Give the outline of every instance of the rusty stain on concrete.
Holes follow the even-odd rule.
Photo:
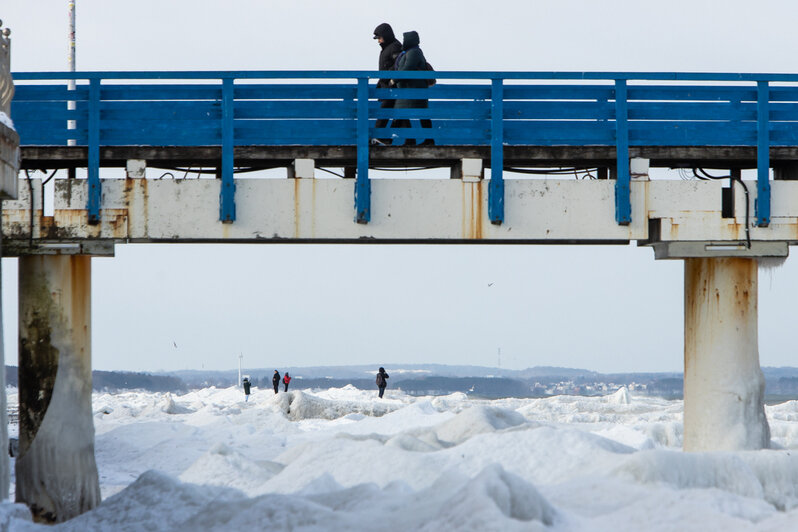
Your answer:
[[[294,190],[294,237],[298,238],[300,235],[300,178],[293,178]]]

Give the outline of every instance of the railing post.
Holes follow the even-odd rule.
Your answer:
[[[88,182],[89,188],[87,206],[89,224],[96,224],[100,222],[101,195],[101,184],[99,175],[100,157],[99,149],[100,139],[100,78],[92,78],[89,83],[88,122]]]
[[[489,194],[488,211],[490,222],[499,226],[504,220],[504,192],[503,169],[503,83],[502,79],[493,79],[491,86],[491,177],[489,185]]]
[[[220,221],[224,223],[232,223],[236,218],[235,204],[234,161],[234,83],[232,78],[223,78],[222,83],[222,142],[221,175],[220,208]]]
[[[770,164],[769,155],[770,142],[769,137],[769,86],[767,81],[758,81],[757,86],[757,116],[758,120],[757,127],[757,197],[755,205],[755,212],[758,226],[766,227],[770,224],[771,202],[771,192],[769,180],[769,168]]]
[[[355,221],[360,224],[367,224],[370,220],[370,183],[368,175],[369,163],[368,113],[368,78],[359,78],[357,85],[357,134],[356,139],[357,161],[357,168],[354,197],[356,214]]]
[[[620,225],[629,225],[631,221],[630,180],[629,155],[628,112],[627,99],[627,85],[626,80],[615,80],[615,89],[616,131],[616,159],[617,177],[615,185],[615,214],[616,222]]]

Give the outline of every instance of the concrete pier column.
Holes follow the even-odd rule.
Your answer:
[[[684,451],[749,450],[768,448],[770,439],[770,431],[765,415],[763,401],[765,382],[759,363],[757,327],[757,284],[758,264],[756,259],[740,258],[689,258],[685,260],[684,391]]]
[[[20,422],[19,455],[16,461],[16,500],[28,505],[38,521],[61,522],[96,507],[100,501],[99,479],[94,454],[94,432],[91,403],[91,351],[90,346],[91,258],[87,256],[38,255],[20,257],[19,262],[19,382]]]

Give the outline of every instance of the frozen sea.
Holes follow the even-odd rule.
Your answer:
[[[631,530],[694,531],[798,531],[798,400],[766,407],[774,449],[754,452],[682,453],[682,402],[632,395],[625,388],[605,397],[558,396],[544,399],[477,400],[462,394],[417,398],[389,388],[383,401],[374,392],[348,388],[280,392],[255,388],[248,403],[239,388],[224,389],[209,388],[181,395],[148,392],[94,393],[96,451],[103,501],[97,509],[56,527],[37,525],[25,519],[26,510],[19,505],[0,504],[0,528],[16,531],[290,530],[295,531],[351,530],[388,531],[616,531]],[[9,388],[9,403],[17,402],[16,390]]]

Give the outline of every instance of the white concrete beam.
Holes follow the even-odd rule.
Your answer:
[[[753,214],[749,214],[747,236],[744,194],[735,194],[735,218],[722,218],[721,181],[633,180],[631,184],[632,224],[620,227],[614,220],[614,180],[512,179],[505,180],[505,222],[499,226],[490,224],[487,217],[489,180],[425,179],[372,179],[372,222],[363,225],[352,223],[354,180],[318,179],[236,179],[236,222],[224,225],[218,221],[219,179],[104,179],[101,224],[87,224],[87,180],[56,180],[53,218],[41,216],[40,179],[31,180],[34,194],[33,238],[35,242],[97,240],[146,242],[150,241],[251,242],[299,239],[310,241],[430,241],[562,242],[593,243],[656,239],[664,243],[678,242],[723,244],[744,242],[749,235],[752,242],[798,243],[798,181],[772,181],[772,222],[768,228],[753,227]],[[19,200],[4,202],[3,231],[15,248],[31,236],[30,197],[27,180],[21,180]],[[751,181],[750,213],[756,198],[756,185]],[[649,227],[659,229],[649,236]]]

